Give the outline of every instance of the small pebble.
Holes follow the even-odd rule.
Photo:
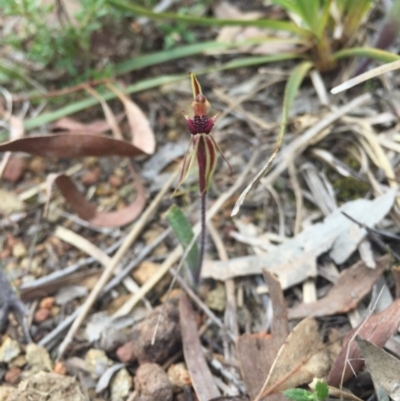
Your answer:
[[[21,179],[22,176],[27,166],[25,159],[24,159],[20,157],[12,157],[8,162],[3,172],[2,178],[6,180],[14,183]]]
[[[48,352],[45,348],[34,343],[29,343],[26,348],[26,357],[27,361],[31,368],[30,370],[33,372],[41,372],[48,371],[48,372],[52,371],[52,365],[50,357]]]
[[[142,401],[157,401],[161,400],[166,401],[171,401],[173,396],[172,386],[165,372],[160,365],[153,363],[147,363],[140,365],[136,373],[135,382],[135,389],[137,390]]]
[[[119,347],[116,351],[116,355],[119,361],[123,363],[133,362],[136,358],[132,345],[129,341]]]
[[[41,307],[39,308],[51,310],[53,306],[55,301],[54,297],[46,297],[42,299],[39,305]]]
[[[59,361],[55,363],[53,370],[53,372],[62,375],[66,375],[67,373],[67,369],[64,363],[60,361]]]
[[[97,167],[84,173],[81,178],[81,181],[84,185],[89,186],[97,183],[100,177],[101,173],[101,169]]]
[[[7,363],[9,362],[20,354],[20,349],[19,345],[17,341],[10,338],[11,337],[6,337],[3,341],[0,347],[0,362],[4,362]]]
[[[111,401],[122,401],[126,399],[130,392],[132,385],[132,378],[126,368],[122,368],[115,374],[111,382],[110,388],[111,390]]]
[[[27,361],[25,355],[20,354],[15,358],[10,361],[8,365],[11,369],[11,367],[23,368],[27,363]]]
[[[100,377],[113,363],[107,356],[103,350],[95,349],[89,349],[85,356],[85,360],[86,368],[91,374],[92,378],[96,379]]]
[[[22,242],[17,242],[12,248],[12,253],[13,257],[17,258],[21,258],[27,255],[27,250],[25,246]]]
[[[48,309],[41,308],[36,311],[34,316],[34,320],[36,323],[40,323],[43,322],[49,318],[51,314],[51,311]]]
[[[46,165],[44,159],[39,157],[36,157],[32,159],[29,165],[29,169],[33,172],[37,174],[38,174],[44,171]]]
[[[170,366],[167,372],[168,377],[172,385],[174,393],[181,392],[185,386],[191,386],[191,381],[189,373],[184,363],[178,363]]]
[[[121,187],[121,186],[123,182],[121,177],[115,175],[111,175],[109,178],[109,182],[112,187],[117,188]]]
[[[12,384],[16,384],[19,382],[21,375],[21,369],[20,369],[16,367],[11,367],[6,373],[4,378],[5,382]]]

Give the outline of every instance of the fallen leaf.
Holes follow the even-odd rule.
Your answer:
[[[303,303],[289,310],[289,319],[295,319],[304,318],[308,316],[327,316],[335,314],[340,314],[348,312],[356,307],[361,299],[370,292],[374,284],[387,268],[389,264],[390,258],[389,254],[381,257],[376,262],[378,266],[374,269],[368,268],[362,260],[358,262],[349,268],[340,273],[338,280],[326,296],[315,302],[307,303]]]
[[[107,124],[110,128],[115,139],[123,140],[123,136],[120,130],[119,126],[118,121],[111,108],[110,107],[101,95],[95,90],[88,85],[87,84],[86,89],[93,97],[94,97],[99,101],[102,107],[105,118],[106,118]]]
[[[198,331],[193,310],[190,299],[186,293],[182,293],[179,302],[180,322],[184,356],[185,362],[189,372],[194,390],[199,401],[208,401],[213,398],[219,397],[220,393],[215,383],[204,356],[199,338]]]
[[[360,199],[346,203],[340,208],[325,218],[323,222],[314,225],[305,230],[295,237],[278,246],[271,252],[237,258],[226,261],[205,261],[202,270],[202,278],[212,278],[222,281],[239,276],[246,276],[250,274],[260,274],[263,267],[268,266],[268,270],[278,275],[282,288],[286,289],[302,282],[307,278],[317,276],[316,260],[319,255],[330,250],[329,254],[337,264],[344,263],[357,248],[359,244],[365,237],[367,233],[365,229],[354,223],[343,215],[342,211],[368,227],[374,226],[389,212],[395,199],[396,189],[390,189],[383,195],[373,200]]]
[[[2,160],[0,164],[0,178],[4,176],[4,178],[9,180],[9,181],[13,182],[17,181],[22,174],[22,171],[18,174],[14,172],[11,175],[11,170],[13,170],[17,167],[15,165],[10,167],[8,166],[11,156],[11,152],[6,152],[4,155]],[[10,139],[15,140],[24,137],[24,127],[22,118],[11,115],[9,119],[10,131]],[[14,158],[14,160],[20,160],[24,165],[25,161],[18,156]],[[21,168],[18,169],[21,170]]]
[[[261,389],[268,375],[279,350],[289,333],[288,323],[286,311],[286,305],[279,281],[274,275],[268,272],[264,271],[264,278],[269,288],[274,316],[272,326],[272,335],[266,333],[246,334],[241,335],[237,340],[237,352],[242,376],[251,399],[255,398]]]
[[[80,192],[70,177],[64,174],[59,174],[53,179],[62,194],[77,215],[91,224],[98,227],[119,227],[128,224],[141,214],[146,204],[146,190],[138,174],[134,173],[137,192],[137,195],[133,203],[125,208],[116,211],[106,212],[98,211],[95,204],[86,200],[85,196]]]
[[[263,270],[263,276],[269,291],[270,299],[272,304],[273,312],[273,320],[271,328],[271,333],[273,337],[280,338],[286,338],[289,334],[288,316],[287,311],[286,303],[279,279],[273,274],[266,270]]]
[[[264,389],[256,399],[261,399],[268,395],[286,390],[286,389],[298,387],[299,385],[311,382],[314,377],[320,378],[326,374],[329,368],[329,357],[326,346],[323,343],[319,335],[317,322],[312,318],[306,318],[299,323],[289,335],[279,351],[273,364],[269,375],[264,385]]]
[[[126,112],[132,134],[133,141],[133,145],[147,154],[153,154],[156,146],[155,137],[153,131],[147,118],[140,108],[126,95],[113,85],[107,84],[106,86],[112,91],[113,91],[123,104]]]
[[[368,341],[358,336],[357,335],[356,340],[362,356],[364,358],[367,368],[373,379],[374,383],[384,389],[387,394],[395,401],[400,401],[400,385],[399,381],[400,373],[400,360]]]
[[[14,157],[10,157],[10,158],[4,169],[3,174],[3,178],[8,181],[14,183],[18,181],[22,176],[27,167],[27,164],[25,158],[18,156]],[[4,157],[6,156],[5,154]]]
[[[357,373],[364,363],[358,349],[355,341],[352,341],[356,333],[359,336],[379,347],[383,347],[392,334],[396,331],[400,323],[400,299],[397,299],[386,309],[374,315],[369,316],[366,320],[357,327],[350,331],[345,337],[343,342],[343,346],[332,367],[327,378],[327,383],[332,386],[337,387],[340,385],[343,371],[345,369],[343,377],[343,382],[347,381]]]
[[[114,155],[132,157],[143,155],[143,151],[126,141],[122,141],[104,136],[92,134],[78,135],[80,134],[53,134],[55,135],[38,136],[18,139],[0,144],[0,152],[10,151],[13,152],[25,152],[36,156],[58,158],[72,158],[88,156],[109,156]]]
[[[70,131],[76,134],[80,133],[84,134],[88,133],[93,134],[99,134],[104,133],[112,129],[112,128],[107,120],[96,120],[89,123],[83,123],[69,117],[64,117],[56,121],[52,126],[52,131]],[[126,113],[121,113],[116,116],[116,121],[121,122],[125,114]]]

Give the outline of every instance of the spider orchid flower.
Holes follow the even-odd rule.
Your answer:
[[[210,104],[207,99],[202,93],[201,87],[194,73],[190,73],[192,87],[194,100],[192,103],[193,114],[193,118],[182,112],[191,135],[191,140],[189,145],[189,149],[193,144],[193,150],[185,155],[179,180],[178,186],[184,182],[188,175],[193,165],[195,158],[197,158],[199,173],[199,187],[201,195],[205,194],[211,182],[216,165],[218,153],[220,153],[229,166],[232,172],[231,167],[223,155],[217,143],[211,134],[215,121],[219,113],[212,117],[208,117],[208,112],[210,108]]]

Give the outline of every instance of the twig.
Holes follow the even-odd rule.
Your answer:
[[[294,226],[293,230],[293,234],[296,235],[300,233],[303,213],[303,197],[300,184],[298,178],[294,162],[293,160],[288,162],[288,169],[291,185],[295,196],[296,210],[296,214]]]
[[[378,247],[382,250],[386,252],[388,251],[388,246],[380,239],[378,235],[384,235],[381,231],[371,228],[360,222],[355,219],[346,213],[347,212],[342,211],[341,213],[350,220],[366,230],[368,234],[372,241],[374,241]],[[400,255],[393,250],[391,248],[390,253],[396,258],[397,262],[400,262]]]
[[[148,207],[133,226],[131,231],[120,248],[114,256],[91,292],[83,304],[80,312],[60,346],[58,352],[58,358],[61,358],[86,317],[97,298],[108,281],[111,277],[115,269],[131,245],[137,238],[145,225],[157,209],[161,201],[175,179],[178,173],[174,173],[170,178]]]

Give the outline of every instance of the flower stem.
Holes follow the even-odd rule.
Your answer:
[[[200,219],[201,229],[200,236],[199,257],[197,267],[194,273],[194,281],[195,287],[199,285],[202,266],[205,252],[206,232],[206,209],[207,193],[205,190],[201,196],[201,214]]]

